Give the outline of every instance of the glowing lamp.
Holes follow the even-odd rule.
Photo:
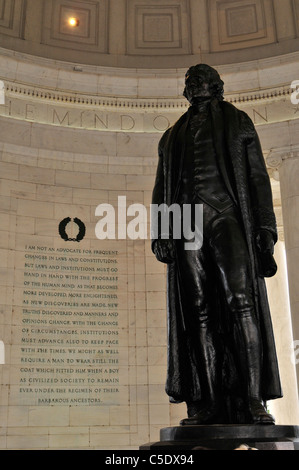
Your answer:
[[[73,17],[71,18],[69,18],[68,22],[70,26],[74,27],[79,26],[79,20],[77,18]]]

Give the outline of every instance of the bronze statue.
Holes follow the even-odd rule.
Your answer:
[[[157,259],[167,264],[168,326],[168,365],[166,390],[171,402],[186,402],[188,417],[181,421],[181,425],[220,424],[275,424],[274,418],[266,411],[266,401],[282,397],[275,346],[264,278],[273,276],[277,269],[273,256],[277,235],[271,188],[258,137],[251,118],[223,99],[223,82],[216,70],[203,63],[190,68],[186,73],[184,95],[191,105],[186,113],[164,133],[159,143],[159,159],[152,201],[154,205],[203,205],[203,242],[200,249],[185,250],[185,239],[165,238],[160,234],[152,240],[152,249]]]

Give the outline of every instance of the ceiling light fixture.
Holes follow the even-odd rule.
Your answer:
[[[69,18],[68,22],[70,26],[74,27],[79,26],[79,20],[77,18],[73,17],[71,18]]]

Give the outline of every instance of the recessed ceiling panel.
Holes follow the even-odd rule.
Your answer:
[[[26,5],[25,0],[0,0],[0,34],[4,34],[10,36],[18,38],[22,38],[23,34],[24,18],[24,9]]]
[[[212,52],[239,49],[269,44],[275,42],[275,32],[273,11],[271,1],[267,0],[209,0],[210,39]]]
[[[108,4],[107,0],[92,0],[88,1],[66,0],[44,0],[43,23],[43,44],[65,48],[89,51],[97,51],[103,53],[107,51],[107,30]],[[73,19],[73,25],[70,20]]]
[[[175,2],[172,0],[164,0],[150,3],[143,0],[128,0],[127,5],[127,49],[129,55],[159,55],[188,54],[190,47],[190,38],[189,17],[190,9],[188,0],[178,0]]]

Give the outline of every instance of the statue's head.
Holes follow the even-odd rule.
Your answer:
[[[224,87],[224,83],[221,79],[217,71],[211,67],[205,64],[199,64],[189,68],[185,76],[185,84],[184,95],[192,105],[196,103],[196,101],[212,98],[216,98],[219,100],[223,100]]]

